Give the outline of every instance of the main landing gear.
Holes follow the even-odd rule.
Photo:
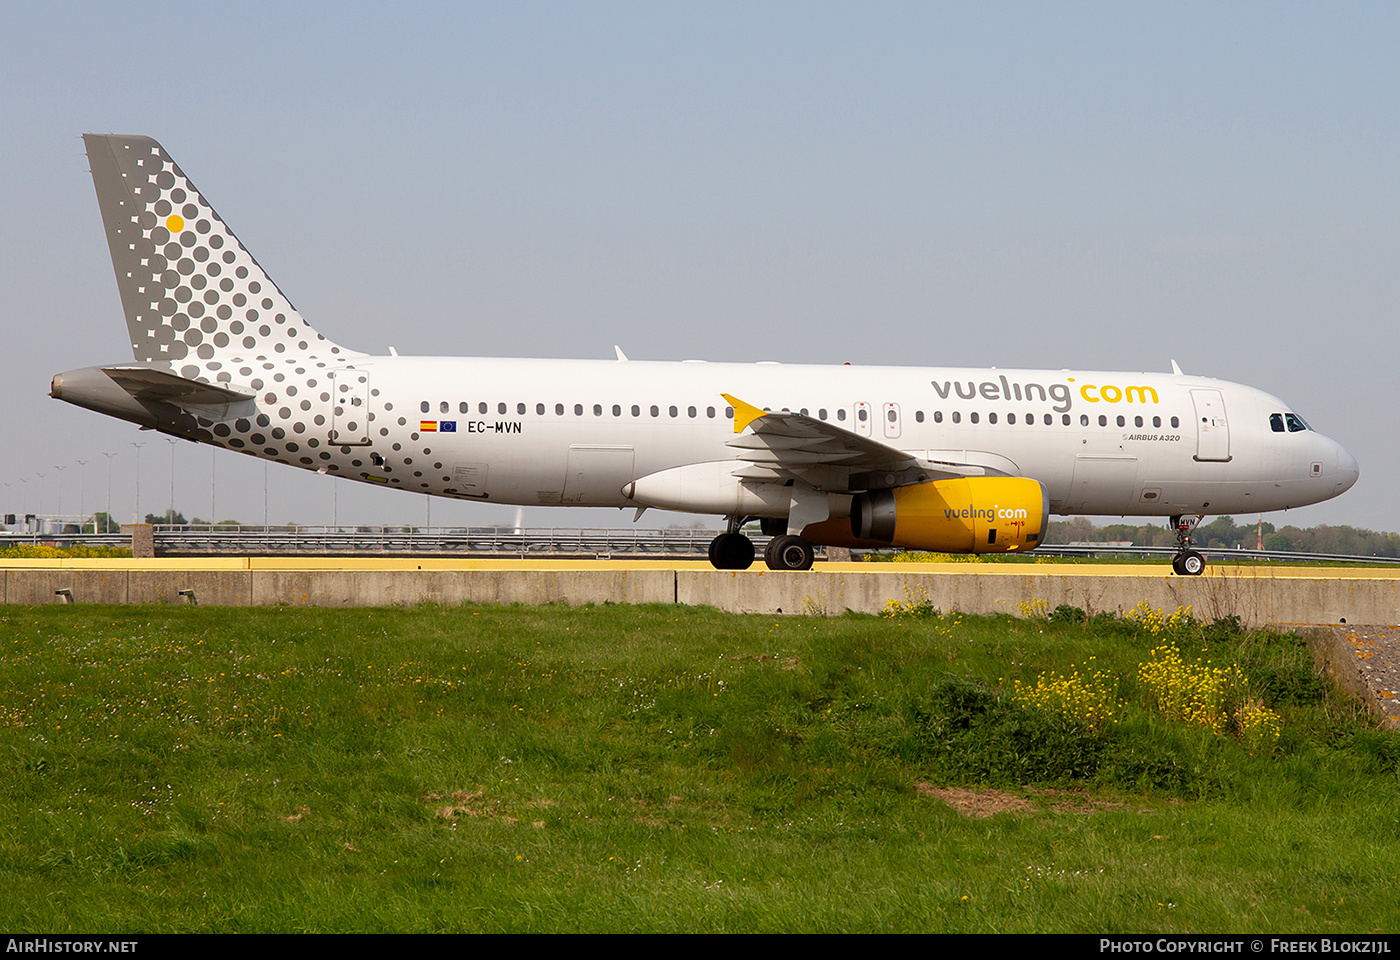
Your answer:
[[[744,570],[752,565],[755,555],[754,545],[749,538],[738,532],[727,532],[716,537],[711,541],[708,552],[710,562],[717,570]]]
[[[1175,515],[1170,518],[1171,523],[1176,532],[1178,550],[1171,561],[1175,574],[1187,576],[1198,576],[1205,570],[1205,558],[1192,548],[1191,533],[1204,517],[1200,515],[1194,516]]]
[[[789,570],[798,571],[810,569],[814,560],[814,548],[810,542],[799,536],[786,534],[784,524],[780,529],[777,525],[764,522],[764,532],[775,534],[764,551],[764,560],[769,569],[777,571]],[[752,541],[739,531],[747,517],[735,517],[728,520],[726,532],[714,538],[709,545],[709,560],[717,570],[748,570],[755,558],[755,549]]]

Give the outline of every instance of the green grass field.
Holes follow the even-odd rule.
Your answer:
[[[563,931],[1374,932],[1400,929],[1394,874],[1400,859],[1400,743],[1316,677],[1297,637],[1102,617],[946,617],[915,608],[895,617],[756,617],[669,606],[352,609],[111,607],[0,607],[0,764],[6,789],[0,801],[0,925],[13,932],[334,931]],[[1243,677],[1221,730],[1166,715],[1139,669],[1165,641]],[[1072,695],[1040,707],[1018,698],[1047,670],[1108,701],[1112,719],[1093,719]],[[1277,740],[1238,733],[1250,704],[1278,718]],[[968,816],[946,800],[999,813]]]

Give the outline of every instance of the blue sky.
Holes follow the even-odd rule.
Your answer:
[[[105,452],[112,452],[113,513],[132,513],[136,442],[142,441],[142,512],[168,505],[171,450],[162,438],[45,397],[53,372],[129,357],[115,284],[79,134],[140,133],[159,138],[312,324],[337,341],[371,352],[607,357],[617,342],[633,357],[1168,370],[1173,357],[1189,372],[1253,384],[1281,396],[1360,459],[1362,480],[1340,500],[1267,519],[1398,530],[1395,365],[1400,339],[1400,8],[1392,4],[630,4],[139,4],[7,4],[0,46],[0,309],[4,334],[2,502],[55,509],[54,466],[63,466],[63,511],[106,503]],[[214,470],[219,517],[262,520],[263,466],[246,458],[180,443],[175,450],[175,507],[207,517]],[[268,474],[272,521],[330,522],[332,480],[275,466]],[[341,522],[423,522],[423,499],[341,482],[335,506]],[[496,523],[515,510],[437,502],[433,523]],[[613,514],[526,511],[527,522],[575,526],[618,521]]]

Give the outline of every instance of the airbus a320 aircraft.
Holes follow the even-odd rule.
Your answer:
[[[1168,516],[1177,530],[1176,573],[1198,575],[1205,566],[1189,535],[1204,514],[1267,512],[1324,501],[1353,486],[1358,463],[1340,444],[1312,430],[1285,402],[1250,387],[1183,374],[1174,361],[1172,374],[675,362],[602,361],[371,356],[341,347],[311,328],[158,142],[141,136],[84,136],[135,359],[55,375],[51,396],[165,433],[316,471],[417,493],[505,504],[652,508],[723,515],[728,529],[710,544],[710,561],[719,569],[744,569],[754,562],[754,544],[739,530],[754,517],[772,538],[764,559],[773,570],[806,570],[818,545],[984,553],[1034,550],[1051,514]]]

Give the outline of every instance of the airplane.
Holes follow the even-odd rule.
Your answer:
[[[714,567],[733,571],[753,565],[756,547],[741,529],[754,518],[770,538],[763,560],[773,570],[808,570],[817,545],[975,553],[1029,552],[1040,546],[1050,516],[1071,514],[1169,517],[1177,535],[1174,572],[1198,576],[1206,566],[1190,535],[1206,514],[1267,512],[1321,502],[1347,491],[1358,478],[1358,463],[1340,444],[1315,431],[1283,401],[1252,387],[1184,374],[1173,359],[1171,374],[1155,373],[632,361],[617,347],[615,360],[371,356],[336,344],[311,327],[158,142],[142,136],[83,136],[135,359],[54,375],[50,396],[168,434],[311,470],[415,493],[500,504],[636,508],[719,515],[726,525],[708,549]]]

